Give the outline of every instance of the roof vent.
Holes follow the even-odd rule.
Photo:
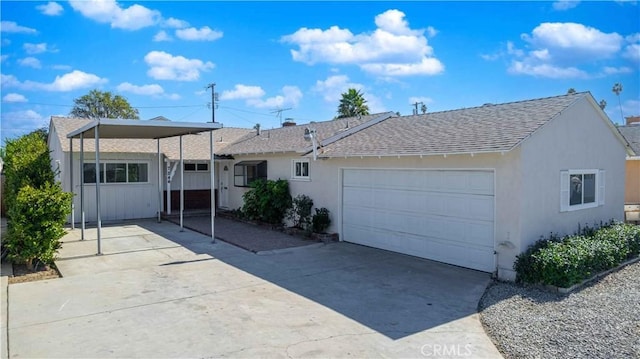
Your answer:
[[[282,123],[282,127],[288,127],[295,126],[297,125],[293,118],[285,118],[284,122]]]

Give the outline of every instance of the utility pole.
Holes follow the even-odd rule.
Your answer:
[[[424,103],[422,102],[417,102],[413,103],[414,108],[413,111],[413,115],[418,115],[418,105],[424,105]]]
[[[218,95],[215,91],[215,83],[211,83],[205,88],[207,89],[211,88],[211,100],[212,118],[212,122],[215,123],[215,110],[217,106]]]

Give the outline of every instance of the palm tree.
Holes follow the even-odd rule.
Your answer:
[[[607,105],[607,104],[606,100],[602,99],[599,103],[600,108],[603,110],[604,110]]]
[[[618,98],[621,115],[622,120],[624,123],[624,118],[622,110],[621,102],[619,94],[622,92],[623,88],[621,84],[619,83],[615,83],[612,89],[612,91],[616,94]]]
[[[367,102],[360,91],[353,88],[349,88],[347,92],[343,93],[338,108],[338,114],[337,118],[343,118],[369,114],[369,109],[366,104]]]

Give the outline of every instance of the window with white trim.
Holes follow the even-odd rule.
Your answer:
[[[127,162],[100,162],[100,183],[149,183],[148,170],[149,164],[147,163]],[[84,181],[85,184],[92,184],[96,183],[96,176],[95,163],[84,163],[83,171]]]
[[[604,204],[605,174],[605,170],[567,170],[561,172],[561,212],[577,210],[596,207]]]
[[[309,175],[309,160],[305,159],[296,159],[292,160],[292,178],[295,179],[303,179],[307,180],[310,178]]]
[[[200,162],[198,163],[184,163],[184,171],[189,172],[208,172],[209,166],[208,167],[209,164],[205,162]]]

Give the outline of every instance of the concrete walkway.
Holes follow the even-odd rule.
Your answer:
[[[220,241],[215,244],[206,236],[190,231],[180,232],[178,225],[144,221],[136,223],[103,228],[103,256],[96,256],[95,230],[87,230],[87,240],[79,241],[79,230],[66,235],[57,265],[65,278],[9,285],[8,332],[10,357],[64,357],[68,358],[135,357],[267,357],[271,358],[448,357],[501,358],[499,353],[484,332],[476,313],[477,303],[489,281],[488,274],[345,243],[302,247],[258,255]]]

